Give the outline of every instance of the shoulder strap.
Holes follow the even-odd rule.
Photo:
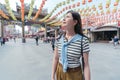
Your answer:
[[[84,80],[84,63],[83,50],[83,35],[81,38],[81,49],[82,61],[82,78],[83,76],[82,80]]]
[[[84,71],[84,62],[83,51],[83,35],[81,38],[81,49],[82,61],[82,68]]]

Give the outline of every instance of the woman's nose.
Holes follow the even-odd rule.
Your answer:
[[[63,18],[63,21],[65,21],[65,18]]]

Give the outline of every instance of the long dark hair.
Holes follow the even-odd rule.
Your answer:
[[[79,13],[72,10],[71,10],[66,13],[71,13],[73,18],[73,20],[77,20],[77,23],[74,28],[75,33],[82,35],[83,35],[82,27],[82,23],[80,14]]]

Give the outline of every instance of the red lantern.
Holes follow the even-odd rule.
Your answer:
[[[88,2],[92,2],[92,0],[88,0]]]
[[[24,0],[20,0],[21,3],[24,3]]]
[[[75,8],[75,4],[74,5],[73,3],[72,8]]]
[[[118,4],[118,2],[116,2],[115,1],[114,6],[117,6]]]

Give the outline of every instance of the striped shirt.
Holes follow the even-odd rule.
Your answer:
[[[70,68],[72,68],[80,66],[81,50],[81,40],[82,39],[78,40],[75,42],[71,42],[68,46],[67,51],[67,55],[68,65],[66,65]],[[88,38],[84,37],[83,36],[82,45],[83,49],[83,53],[89,53],[90,49],[89,48],[89,42]],[[61,45],[62,45],[60,40],[56,42],[56,46],[58,49],[59,59],[60,64],[61,62]],[[67,41],[64,37],[64,42],[68,42]]]

